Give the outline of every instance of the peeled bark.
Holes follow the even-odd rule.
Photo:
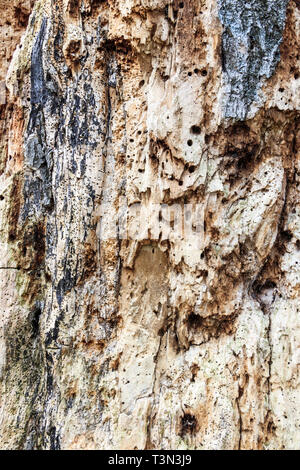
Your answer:
[[[0,287],[0,448],[6,449],[300,449],[299,363],[300,209],[299,205],[300,9],[298,0],[46,0],[1,2],[0,133],[0,240],[1,244]]]

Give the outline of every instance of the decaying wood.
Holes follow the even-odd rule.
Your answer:
[[[298,449],[300,440],[299,359],[300,212],[299,204],[300,8],[296,0],[46,0],[1,2],[0,126],[0,239],[1,245],[0,288],[0,447],[6,449]]]

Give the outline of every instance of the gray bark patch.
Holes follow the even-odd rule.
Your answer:
[[[261,86],[263,79],[271,77],[280,58],[280,48],[285,23],[288,0],[219,0],[219,17],[223,26],[222,49],[223,72],[225,77],[227,92],[225,108],[225,117],[243,120],[246,119],[250,106],[257,96],[257,92]]]
[[[45,87],[43,65],[43,55],[42,50],[46,31],[47,21],[44,17],[41,28],[39,32],[32,51],[31,60],[31,102],[33,105],[38,104],[44,104],[46,98],[45,93]]]

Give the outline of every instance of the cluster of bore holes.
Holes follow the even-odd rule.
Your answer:
[[[202,69],[201,72],[197,67],[196,69],[195,67],[194,72],[197,76],[199,73],[204,77],[206,77],[208,73],[206,69]],[[191,77],[193,73],[192,71],[189,71],[188,74],[189,77]]]
[[[195,125],[193,125],[190,130],[190,132],[194,135],[200,135],[201,133],[201,128],[199,126]],[[188,139],[187,144],[187,145],[191,147],[193,145],[193,141],[192,139]]]
[[[185,166],[185,170],[186,170],[190,173],[194,173],[195,169],[196,171],[196,166],[193,165],[189,166],[186,164]]]
[[[281,93],[284,93],[285,89],[282,87],[281,87],[277,90]],[[284,100],[284,96],[282,96],[281,99],[281,101]],[[290,99],[289,98],[288,102],[292,101]],[[287,105],[287,102],[284,104]],[[296,73],[295,77],[296,79],[296,75],[297,75]],[[298,74],[298,76],[297,79],[299,76]]]

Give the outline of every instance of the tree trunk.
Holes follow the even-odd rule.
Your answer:
[[[10,0],[0,0],[1,24],[0,110],[1,114],[0,144],[0,284],[1,288],[0,343],[0,448],[8,449],[300,449],[299,350],[300,222],[299,192],[300,170],[299,94],[300,6],[298,0]]]

